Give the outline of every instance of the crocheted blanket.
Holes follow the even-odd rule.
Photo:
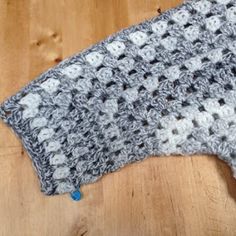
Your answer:
[[[81,185],[96,181],[103,175],[116,170],[129,163],[141,160],[149,156],[169,155],[174,154],[187,155],[199,153],[216,155],[230,166],[236,176],[236,25],[236,0],[191,0],[150,19],[122,30],[70,57],[40,75],[14,95],[5,100],[0,107],[0,116],[13,130],[21,140],[31,159],[40,181],[41,191],[47,195],[61,194],[75,191]]]

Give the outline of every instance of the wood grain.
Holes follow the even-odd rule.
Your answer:
[[[232,177],[229,167],[224,163],[213,156],[207,156],[152,158],[125,167],[119,171],[105,176],[98,182],[82,187],[83,200],[79,202],[72,201],[68,195],[49,197],[45,196],[40,192],[39,183],[30,160],[20,142],[8,127],[0,122],[0,171],[1,175],[0,188],[0,235],[7,236],[45,236],[80,236],[100,235],[109,236],[191,235],[236,235],[236,182]],[[113,33],[123,28],[157,15],[160,10],[164,11],[169,8],[178,5],[182,1],[148,0],[0,0],[0,97],[0,102],[15,92],[42,72],[68,56],[83,49]]]

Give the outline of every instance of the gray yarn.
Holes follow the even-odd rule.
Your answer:
[[[73,191],[83,184],[94,182],[106,173],[112,172],[129,163],[141,160],[151,155],[165,155],[178,154],[183,155],[198,154],[215,154],[230,166],[236,175],[236,28],[236,0],[217,0],[213,1],[201,0],[199,1],[188,1],[151,19],[125,29],[65,60],[41,75],[3,103],[0,108],[0,116],[18,135],[31,158],[40,180],[41,191],[48,195],[60,194]]]

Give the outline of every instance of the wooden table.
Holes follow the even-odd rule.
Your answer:
[[[45,196],[40,192],[39,183],[30,160],[20,142],[8,127],[0,121],[0,231],[0,235],[7,236],[58,236],[91,235],[118,236],[195,235],[236,235],[236,182],[233,178],[230,169],[226,164],[212,156],[174,157],[158,158],[154,157],[138,163],[127,166],[119,171],[105,176],[98,182],[82,187],[83,199],[79,202],[72,201],[68,195],[49,197]],[[0,0],[0,102],[15,92],[42,72],[68,56],[83,49],[116,31],[154,16],[167,9],[182,3],[177,0],[52,0]]]

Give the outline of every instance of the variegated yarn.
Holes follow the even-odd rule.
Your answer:
[[[236,176],[236,0],[205,0],[195,1],[191,0],[158,16],[117,32],[104,40],[63,61],[47,71],[2,103],[0,110],[0,116],[18,135],[31,158],[40,180],[42,192],[48,195],[72,192],[83,184],[94,182],[106,173],[112,172],[129,163],[146,158],[151,155],[164,155],[179,154],[183,155],[198,154],[214,154],[228,163]]]

